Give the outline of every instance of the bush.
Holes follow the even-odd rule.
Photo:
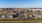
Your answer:
[[[42,19],[20,19],[22,20],[16,19],[0,19],[0,21],[23,21],[34,20],[42,20]]]

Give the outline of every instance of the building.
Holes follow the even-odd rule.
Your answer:
[[[37,19],[37,18],[42,18],[42,9],[31,9],[32,8],[22,9],[22,8],[19,9],[19,8],[17,8],[13,10],[12,8],[11,10],[8,9],[8,10],[4,10],[4,11],[2,11],[3,13],[2,15],[0,15],[0,18],[22,18],[23,20],[24,18],[36,18]],[[13,11],[15,11],[14,13]],[[8,11],[8,12],[7,12]],[[7,13],[7,14],[6,14]]]

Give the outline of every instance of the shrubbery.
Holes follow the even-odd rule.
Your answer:
[[[27,20],[25,21],[32,20],[42,20],[40,19],[20,19],[22,20],[18,19],[0,19],[0,21],[23,21]]]

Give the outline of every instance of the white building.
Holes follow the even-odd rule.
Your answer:
[[[38,11],[42,11],[42,9],[28,9],[33,11],[35,12]]]

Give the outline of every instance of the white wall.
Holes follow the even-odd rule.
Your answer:
[[[5,15],[2,15],[2,18],[5,18]]]
[[[34,11],[38,10],[42,11],[42,9],[28,9]]]

